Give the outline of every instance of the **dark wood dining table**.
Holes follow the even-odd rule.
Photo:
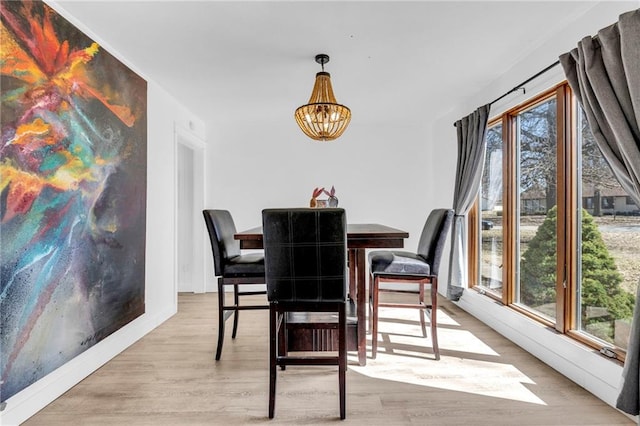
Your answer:
[[[356,302],[357,330],[357,340],[358,360],[360,365],[366,365],[366,254],[366,249],[387,248],[404,248],[404,240],[409,237],[408,232],[380,224],[356,224],[347,224],[347,242],[349,269],[349,295]],[[235,234],[234,238],[240,241],[241,249],[263,249],[262,238],[262,227],[255,227]]]

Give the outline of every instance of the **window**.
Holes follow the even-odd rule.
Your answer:
[[[637,284],[640,279],[640,265],[636,248],[640,246],[640,210],[621,187],[604,159],[568,86],[564,83],[490,121],[487,136],[487,149],[477,206],[470,215],[471,229],[478,231],[470,234],[470,267],[472,287],[522,313],[596,348],[613,347],[616,354],[623,359],[628,340]]]
[[[631,207],[627,202],[628,197],[614,176],[612,171],[599,150],[582,111],[579,111],[577,141],[580,147],[577,169],[580,183],[576,197],[582,197],[585,193],[592,194],[595,203],[576,212],[578,232],[577,292],[575,300],[576,318],[576,330],[594,338],[606,345],[611,345],[626,350],[635,300],[635,289],[640,277],[640,263],[637,259],[637,248],[640,244],[640,216],[628,214],[637,208],[633,202]]]
[[[517,237],[515,303],[538,314],[547,318],[555,318],[556,312],[556,270],[557,258],[555,250],[549,248],[554,243],[557,221],[545,222],[543,227],[543,217],[555,214],[556,199],[557,117],[557,103],[554,96],[517,113],[514,117],[516,129],[516,176],[518,195],[516,208],[518,220],[515,229]]]
[[[502,173],[503,161],[502,138],[502,126],[498,124],[490,127],[487,133],[487,148],[481,184],[480,214],[481,218],[480,227],[481,239],[479,256],[480,274],[480,286],[500,297],[502,296],[502,200],[503,184]]]
[[[614,209],[614,197],[608,196],[602,196],[601,199],[601,208],[604,209],[610,210]]]
[[[583,208],[588,210],[592,210],[594,205],[594,197],[590,196],[583,196],[582,199],[582,204]]]

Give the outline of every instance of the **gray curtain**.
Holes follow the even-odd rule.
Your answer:
[[[597,37],[585,37],[578,44],[577,48],[559,57],[570,85],[586,113],[587,119],[598,145],[620,183],[639,207],[640,204],[640,9],[620,15],[619,22],[599,31]],[[636,304],[623,374],[623,382],[617,402],[618,408],[632,415],[638,415],[640,406],[640,288],[636,297]]]
[[[486,137],[487,125],[491,103],[478,108],[474,113],[456,122],[458,145],[458,155],[454,193],[453,208],[455,212],[453,224],[451,250],[449,268],[449,278],[447,290],[447,298],[456,301],[462,296],[467,279],[466,224],[465,217],[477,197],[481,179],[486,149]]]

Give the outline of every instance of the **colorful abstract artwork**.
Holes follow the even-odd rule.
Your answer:
[[[146,194],[147,83],[42,1],[1,1],[0,6],[1,18],[0,75],[1,103],[0,188],[0,401],[5,401],[144,313]]]

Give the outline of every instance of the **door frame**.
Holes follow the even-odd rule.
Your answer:
[[[175,123],[174,128],[174,186],[175,192],[174,197],[175,201],[174,206],[174,286],[175,302],[177,307],[179,261],[178,244],[179,239],[178,214],[179,187],[178,182],[179,163],[178,152],[179,144],[193,151],[193,168],[192,172],[193,190],[193,201],[192,210],[194,214],[191,240],[194,242],[193,258],[191,275],[193,282],[192,289],[194,293],[202,293],[206,291],[205,268],[204,256],[207,239],[203,220],[198,220],[199,214],[204,207],[206,165],[206,144],[201,138],[189,130]]]

